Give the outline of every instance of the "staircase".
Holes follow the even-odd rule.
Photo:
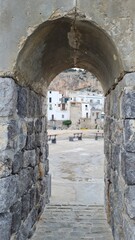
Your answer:
[[[96,206],[76,205],[48,205],[45,209],[37,225],[37,229],[33,236],[31,240],[87,240],[113,240],[112,234],[108,224],[105,216],[104,207],[102,206]]]

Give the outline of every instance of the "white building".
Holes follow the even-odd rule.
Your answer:
[[[70,101],[73,102],[81,102],[82,108],[82,118],[91,118],[95,109],[95,111],[97,110],[96,114],[97,114],[96,118],[99,118],[99,112],[103,112],[104,104],[104,96],[95,92],[90,92],[85,90],[81,90],[81,91],[70,92],[68,93]]]
[[[104,96],[95,92],[90,92],[86,90],[83,90],[79,91],[68,91],[66,94],[67,97],[65,97],[57,91],[48,91],[48,121],[58,121],[62,123],[63,120],[71,120],[72,122],[73,127],[77,126],[80,123],[85,122],[85,126],[86,125],[90,128],[94,128],[94,126],[99,125],[101,119],[103,119],[104,113],[103,114],[104,106]],[[60,125],[57,122],[56,126]]]
[[[62,94],[61,94],[57,91],[48,91],[48,118],[49,122],[51,120],[69,120],[70,118],[70,113],[69,108],[68,99],[63,97]]]

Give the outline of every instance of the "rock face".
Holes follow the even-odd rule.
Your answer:
[[[77,90],[85,88],[87,88],[91,91],[95,91],[100,93],[103,92],[102,87],[100,83],[97,79],[96,77],[95,77],[89,72],[85,70],[81,69],[70,69],[61,73],[57,76],[54,79],[49,86],[49,90],[59,91],[64,94],[65,92],[65,90]]]

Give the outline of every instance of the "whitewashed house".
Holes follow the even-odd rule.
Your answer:
[[[51,121],[64,120],[69,120],[70,118],[70,113],[69,108],[68,99],[63,97],[61,93],[58,92],[60,91],[48,91],[48,111],[47,109],[48,115],[48,119],[49,121],[53,120]]]

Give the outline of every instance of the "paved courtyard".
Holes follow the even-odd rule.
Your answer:
[[[71,142],[66,139],[57,140],[57,144],[49,144],[50,150],[50,170],[52,177],[52,192],[51,203],[78,204],[104,205],[104,163],[103,144],[103,140],[96,141],[93,139],[84,138],[82,141],[77,141]]]
[[[81,141],[69,142],[67,136],[65,138],[61,136],[58,140],[56,144],[49,143],[50,155],[49,153],[50,165],[50,172],[52,176],[52,195],[50,200],[50,204],[46,207],[44,212],[37,226],[37,230],[31,240],[79,240],[83,239],[92,240],[113,240],[111,232],[107,222],[104,210],[104,165],[103,144],[103,140],[96,141],[93,139],[85,138]]]

